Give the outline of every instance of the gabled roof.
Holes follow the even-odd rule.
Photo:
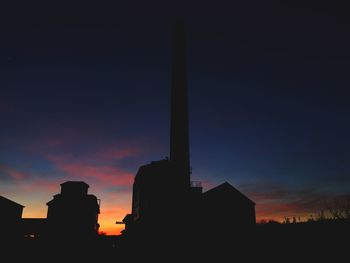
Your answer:
[[[227,182],[224,183],[213,188],[202,194],[205,196],[209,196],[211,195],[219,192],[230,191],[234,194],[247,201],[255,205],[255,202],[254,202],[238,190],[230,184]]]
[[[24,206],[17,203],[13,201],[2,196],[0,196],[0,202],[9,204],[15,206],[24,207]]]

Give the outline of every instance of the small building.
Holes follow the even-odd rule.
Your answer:
[[[100,212],[100,202],[94,195],[88,194],[89,185],[84,182],[78,181],[68,181],[61,184],[61,193],[54,195],[54,199],[47,203],[48,208],[47,221],[47,227],[49,238],[80,238],[78,239],[87,238],[97,237],[99,228],[98,220],[98,216]]]
[[[241,229],[245,227],[249,227],[254,226],[256,222],[255,215],[255,203],[235,188],[229,183],[226,182],[204,193],[202,197],[202,209],[203,217],[207,222],[216,222],[215,227],[218,230],[234,230]],[[222,227],[223,229],[219,229]]]
[[[21,233],[20,228],[21,219],[23,211],[24,206],[2,196],[0,196],[0,209],[1,213],[0,220],[0,224],[2,229],[1,232],[1,238],[7,238],[11,237],[16,238],[14,237],[19,237],[20,233]]]

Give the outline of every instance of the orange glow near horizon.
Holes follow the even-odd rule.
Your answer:
[[[124,181],[125,177],[122,176],[120,184],[123,187],[128,184],[130,185],[125,188],[118,189],[114,192],[109,191],[110,184],[106,186],[105,181],[99,182],[100,181],[85,180],[87,178],[77,178],[86,181],[91,185],[91,192],[89,188],[89,193],[97,196],[101,201],[100,213],[98,220],[100,227],[99,231],[108,235],[119,235],[124,228],[124,225],[116,224],[116,221],[120,221],[124,218],[126,214],[130,213],[132,192],[131,182],[128,183]],[[8,198],[25,206],[23,212],[23,218],[46,218],[47,212],[46,202],[52,199],[53,195],[60,192],[60,183],[71,178],[60,178],[53,181],[36,181],[31,184],[24,183],[19,183],[15,185],[3,185],[7,188],[1,194]],[[274,220],[281,222],[285,221],[285,216],[291,219],[294,217],[298,220],[306,221],[309,217],[317,211],[309,206],[305,207],[299,204],[284,202],[280,199],[267,199],[259,196],[255,196],[254,201],[257,203],[256,208],[256,222]],[[37,191],[38,187],[42,191]],[[20,195],[14,193],[21,193]]]
[[[121,233],[124,229],[124,225],[108,224],[106,224],[101,226],[99,231],[100,234],[113,235],[120,235]],[[100,224],[101,225],[101,221]]]
[[[125,209],[118,211],[119,210],[113,211],[106,211],[105,213],[101,211],[98,221],[100,225],[99,233],[102,233],[108,235],[120,235],[122,230],[124,230],[124,225],[120,224],[116,224],[116,221],[121,221],[124,216],[128,213]],[[23,218],[46,218],[46,211],[42,210],[43,211],[32,211],[24,209]],[[266,215],[262,216],[257,215],[256,220],[257,224],[263,220],[265,221],[274,220],[281,223],[285,220],[285,217],[280,215],[272,215],[270,216]],[[304,221],[308,219],[310,215],[303,214],[295,215],[296,219],[300,218],[300,220]],[[291,220],[293,216],[289,216],[290,220]]]
[[[106,211],[101,210],[101,212],[99,215],[98,222],[100,225],[99,233],[104,233],[108,235],[120,235],[122,230],[124,229],[124,225],[116,224],[116,221],[121,221],[124,216],[129,213],[126,209],[113,209],[111,210],[104,210]],[[43,207],[35,210],[33,209],[28,209],[24,208],[23,213],[23,218],[46,218],[47,214],[47,208]]]
[[[100,227],[99,231],[100,233],[104,233],[108,235],[117,235],[121,234],[121,231],[124,230],[124,225],[116,224],[116,221],[120,221],[123,219],[126,214],[131,213],[126,209],[121,209],[119,206],[119,209],[104,210],[106,211],[101,210],[101,215],[100,213],[98,222],[99,220]]]
[[[126,214],[130,213],[131,202],[130,201],[129,196],[131,196],[131,192],[126,192],[121,194],[115,195],[110,195],[102,194],[97,197],[102,199],[100,210],[100,213],[98,217],[98,222],[100,225],[99,232],[104,233],[108,235],[120,235],[122,230],[124,229],[124,225],[116,224],[116,221],[121,221]],[[11,195],[5,195],[10,199],[21,204],[25,205],[22,216],[24,218],[47,218],[47,208],[46,203],[41,200],[48,200],[52,199],[52,194],[47,194],[34,199],[30,198],[30,199],[20,196],[15,197]]]
[[[131,205],[131,191],[127,191],[120,194],[110,194],[102,193],[97,195],[102,201],[98,221],[100,225],[99,232],[108,235],[120,235],[122,230],[124,229],[124,225],[120,224],[116,224],[116,221],[121,221],[126,214],[130,213]],[[256,211],[256,222],[274,220],[280,222],[285,221],[285,217],[288,217],[291,221],[294,216],[298,220],[305,221],[310,218],[311,213],[307,213],[302,207],[293,207],[286,205],[281,205],[277,199],[274,203],[265,204],[257,202]],[[23,211],[23,218],[46,218],[47,212],[47,205],[41,200],[45,200],[49,201],[52,197],[51,189],[49,189],[46,194],[43,193],[30,201],[30,203],[27,195],[14,197],[16,196],[9,194],[6,196],[17,202],[26,206]],[[58,193],[55,189],[54,193]]]
[[[98,221],[100,225],[99,232],[108,235],[120,235],[122,230],[124,229],[124,225],[120,224],[116,224],[116,221],[121,221],[126,214],[130,213],[131,205],[131,189],[122,193],[104,193],[97,185],[92,193],[102,200]],[[44,200],[48,201],[52,199],[52,195],[59,192],[59,187],[56,185],[55,189],[48,187],[45,192],[28,194],[32,187],[27,186],[20,189],[25,190],[22,196],[14,195],[9,192],[5,195],[9,198],[21,204],[25,205],[23,212],[23,218],[46,218],[47,212],[47,208],[46,203],[42,201]],[[259,200],[254,200],[257,201],[256,212],[256,222],[274,220],[280,222],[285,221],[285,217],[289,217],[291,221],[294,216],[298,220],[306,221],[312,213],[308,213],[300,207],[281,204],[277,201],[269,203],[259,203]],[[51,182],[49,185],[52,186]]]

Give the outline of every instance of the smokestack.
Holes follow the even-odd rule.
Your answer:
[[[184,25],[182,21],[177,21],[173,34],[172,45],[172,64],[171,87],[171,125],[170,148],[170,159],[176,166],[178,170],[178,178],[183,186],[188,187],[190,186],[190,167],[189,144],[188,104],[187,85],[186,60],[186,38]]]

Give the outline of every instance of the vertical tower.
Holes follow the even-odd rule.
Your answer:
[[[173,33],[172,46],[173,51],[172,56],[171,92],[171,120],[170,151],[170,160],[174,163],[177,168],[177,174],[176,176],[182,186],[186,187],[190,187],[190,167],[189,144],[188,104],[187,85],[186,60],[186,38],[184,24],[178,21],[175,26],[175,29]]]
[[[126,231],[132,234],[135,228],[139,232],[145,231],[143,234],[161,235],[175,229],[176,225],[178,228],[184,214],[188,217],[187,207],[189,202],[190,184],[189,138],[188,119],[187,90],[185,32],[183,23],[177,22],[173,33],[172,44],[172,63],[171,86],[171,111],[170,160],[164,160],[156,161],[140,167],[135,177],[133,187],[132,214],[126,216],[123,220],[126,226]],[[172,227],[168,228],[171,223]],[[166,229],[167,232],[162,231]]]

